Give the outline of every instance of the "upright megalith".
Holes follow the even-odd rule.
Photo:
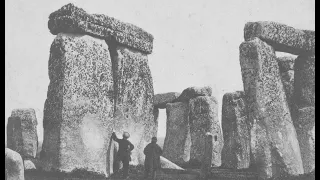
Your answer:
[[[153,100],[154,96],[153,85],[150,68],[149,69],[147,55],[141,52],[121,46],[115,47],[115,52],[111,52],[113,65],[115,96],[115,106],[114,118],[116,122],[113,130],[116,131],[120,136],[124,130],[131,133],[130,140],[136,147],[132,153],[132,163],[136,165],[144,163],[144,158],[143,149],[148,143],[152,137],[157,135],[157,128],[153,114]]]
[[[294,71],[295,71],[294,80],[294,89],[295,103],[298,107],[302,107],[315,106],[315,55],[310,56],[308,55],[301,55],[299,56],[298,56],[295,62],[295,66]]]
[[[282,24],[274,22],[268,21],[260,21],[258,22],[250,22],[245,25],[244,32],[244,37],[246,41],[248,41],[256,37],[266,42],[273,47],[276,51],[280,51],[289,53],[297,55],[304,54],[314,54],[315,50],[315,31],[305,30],[301,30]]]
[[[67,4],[50,15],[48,25],[51,33],[57,36],[52,44],[50,52],[49,69],[50,83],[48,89],[48,94],[44,110],[44,139],[41,157],[46,163],[45,170],[55,170],[69,172],[76,170],[84,170],[109,176],[112,172],[114,145],[110,140],[113,130],[120,137],[125,130],[131,134],[130,141],[136,146],[132,154],[132,164],[144,163],[143,147],[156,133],[157,126],[153,113],[153,84],[147,55],[152,52],[153,36],[140,28],[131,24],[125,23],[108,16],[99,14],[90,14],[72,4]]]
[[[223,145],[223,141],[222,132],[219,121],[218,116],[218,103],[215,97],[211,96],[199,96],[195,98],[189,100],[189,116],[191,139],[192,144],[191,146],[190,159],[195,163],[201,163],[203,156],[205,152],[205,141],[207,132],[212,133],[214,142],[213,145],[213,154],[211,161],[213,166],[221,166],[221,153]]]
[[[294,122],[300,146],[303,164],[305,173],[309,173],[315,169],[315,107],[315,56],[304,55],[300,55],[296,60],[295,64],[294,95],[294,102],[298,110],[294,119]]]
[[[191,136],[190,135],[189,114],[189,104],[185,102],[178,102],[176,103],[168,103],[166,108],[167,120],[166,127],[167,125],[166,135],[163,148],[163,156],[174,163],[179,164],[183,164],[189,161],[190,159]]]
[[[160,109],[164,109],[166,108],[166,104],[171,103],[175,100],[180,96],[180,93],[174,92],[167,92],[169,93],[158,94],[154,95],[154,105],[155,107]]]
[[[285,174],[296,175],[303,173],[303,168],[299,144],[297,138],[296,131],[293,125],[282,82],[280,77],[279,68],[276,58],[274,48],[257,38],[253,38],[248,41],[244,42],[240,45],[240,62],[245,93],[251,132],[251,149],[254,165],[257,169],[261,178],[268,178]]]
[[[250,131],[248,125],[248,121],[247,110],[245,102],[245,95],[243,91],[238,91],[233,93],[227,93],[223,96],[222,109],[222,128],[223,134],[224,144],[221,155],[222,162],[222,166],[226,168],[239,169],[249,168],[250,162]]]
[[[213,135],[210,133],[206,133],[205,136],[205,142],[204,153],[202,157],[201,169],[201,173],[200,174],[201,178],[206,178],[210,175],[212,163],[212,160],[214,155],[214,151],[213,146],[214,148],[214,142]]]
[[[108,176],[107,152],[114,122],[113,121],[114,104],[113,103],[114,91],[112,71],[112,64],[108,47],[104,40],[99,39],[86,35],[59,33],[54,40],[51,46],[49,64],[49,74],[50,82],[47,97],[44,108],[44,118],[43,122],[44,132],[44,140],[41,154],[41,158],[44,162],[44,170],[49,171],[54,171],[71,172],[74,170],[85,170]]]
[[[11,115],[8,120],[7,129],[7,147],[21,154],[22,157],[27,159],[36,157],[38,143],[37,128],[37,120],[35,112],[35,110],[30,108],[28,109],[14,109],[11,114]]]

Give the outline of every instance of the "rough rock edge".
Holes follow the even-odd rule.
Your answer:
[[[273,46],[277,52],[278,51],[285,52],[297,55],[305,53],[310,54],[315,54],[315,31],[308,30],[304,30],[296,29],[287,25],[270,21],[259,21],[257,22],[249,22],[245,24],[244,31],[244,37],[245,41],[248,41],[255,37],[257,37]]]
[[[148,54],[151,54],[153,47],[153,36],[142,29],[133,25],[128,23],[124,23],[111,17],[105,15],[97,14],[89,14],[82,9],[75,6],[71,3],[69,3],[58,10],[50,14],[49,18],[48,27],[50,31],[53,35],[66,31],[70,32],[74,31],[82,33],[89,33],[95,35],[99,35],[103,38],[108,38],[112,37],[121,44],[126,45],[131,47],[142,51]],[[70,22],[73,22],[71,30],[70,27]],[[100,32],[105,32],[103,34]]]

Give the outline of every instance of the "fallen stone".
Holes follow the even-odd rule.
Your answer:
[[[208,132],[212,134],[214,139],[213,148],[212,164],[215,168],[221,165],[221,153],[223,145],[223,138],[219,120],[218,115],[218,103],[215,97],[205,96],[200,96],[190,100],[189,105],[190,110],[189,111],[189,117],[191,137],[191,147],[190,158],[193,162],[197,163],[201,162],[204,155],[205,149],[205,143],[206,133]]]
[[[166,127],[167,127],[166,131],[166,135],[163,148],[163,156],[168,159],[174,163],[179,164],[184,164],[190,160],[190,153],[191,141],[189,121],[188,112],[189,114],[189,107],[188,103],[182,102],[178,102],[176,103],[168,103],[166,108],[167,120]]]
[[[294,79],[294,90],[295,104],[300,108],[304,107],[315,106],[315,56],[299,55],[295,62]]]
[[[172,169],[181,170],[185,170],[167,159],[161,156],[160,157],[160,164],[161,168],[166,169]]]
[[[140,164],[144,164],[145,155],[143,154],[143,150],[150,141],[153,136],[157,136],[157,126],[154,120],[153,111],[154,110],[153,103],[154,95],[153,86],[153,82],[150,69],[148,63],[148,59],[147,55],[138,51],[120,46],[115,46],[113,47],[109,48],[116,52],[111,52],[113,66],[115,94],[115,112],[114,116],[115,122],[114,130],[120,137],[124,131],[130,132],[130,140],[135,147],[132,153],[132,161],[134,165]]]
[[[240,45],[240,62],[246,99],[249,114],[249,119],[251,131],[251,149],[253,156],[254,165],[260,173],[259,176],[265,178],[276,177],[283,174],[296,175],[303,174],[303,169],[300,149],[295,130],[292,122],[289,108],[286,101],[286,97],[280,77],[279,68],[275,55],[274,49],[266,43],[257,38],[255,38],[250,41],[245,42]]]
[[[204,86],[206,87],[190,87],[184,90],[183,91],[179,97],[172,101],[175,102],[188,102],[190,99],[195,98],[199,96],[211,96],[212,94],[212,88],[208,86]]]
[[[24,160],[24,170],[36,170],[36,167],[34,163],[30,160]]]
[[[297,55],[304,54],[304,53],[313,54],[315,53],[315,31],[305,30],[301,30],[279,23],[267,21],[261,21],[257,22],[250,22],[246,23],[244,30],[244,37],[245,41],[250,41],[256,37],[261,39],[269,44],[277,51],[285,52]]]
[[[282,73],[286,72],[290,70],[294,70],[294,66],[295,60],[296,58],[292,56],[284,56],[282,57],[277,57],[277,59],[279,67],[279,71]]]
[[[7,130],[7,136],[8,140],[7,144],[8,148],[12,149],[20,154],[24,158],[35,158],[36,156],[38,143],[37,128],[37,120],[34,109],[29,108],[31,109],[16,109],[12,111],[11,115],[8,119]]]
[[[23,162],[22,158],[20,154],[8,148],[5,148],[5,172],[6,180],[24,180],[24,169]]]
[[[248,122],[247,111],[244,98],[245,98],[244,91],[239,91],[232,93],[227,93],[223,96],[222,113],[222,128],[223,134],[224,144],[221,155],[222,162],[222,166],[226,168],[238,169],[242,169],[249,168],[250,162],[250,132],[248,126]]]
[[[86,35],[77,35],[60,33],[54,40],[51,46],[49,64],[49,76],[50,82],[44,108],[43,126],[44,128],[44,138],[42,150],[40,155],[43,162],[43,170],[48,171],[69,173],[73,171],[82,170],[99,175],[109,176],[110,172],[107,171],[109,164],[107,154],[111,135],[114,124],[113,116],[114,110],[114,89],[112,68],[112,64],[108,47],[104,40],[99,39]]]
[[[153,45],[153,36],[142,29],[134,25],[127,23],[122,22],[112,17],[100,14],[89,14],[81,8],[76,7],[71,2],[58,10],[50,14],[49,19],[48,26],[50,31],[53,35],[57,35],[59,33],[84,33],[99,37],[105,39],[112,39],[121,44],[139,50],[148,54],[152,53]]]
[[[167,103],[171,103],[180,96],[180,93],[174,92],[168,92],[170,93],[156,94],[154,97],[154,106],[157,108],[161,109],[165,109]]]
[[[298,114],[296,119],[294,122],[300,147],[303,164],[304,169],[304,173],[309,173],[315,170],[315,108],[313,107],[304,107],[306,108],[299,109],[297,114]]]

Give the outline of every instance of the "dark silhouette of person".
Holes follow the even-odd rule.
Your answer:
[[[127,139],[131,136],[130,135],[128,132],[124,132],[123,135],[123,139],[118,139],[114,131],[112,134],[112,139],[117,142],[118,142],[119,146],[119,149],[116,156],[115,161],[115,174],[117,174],[119,169],[119,165],[118,167],[119,162],[122,162],[123,166],[123,176],[124,178],[128,178],[129,163],[131,160],[131,152],[134,148],[134,145]]]
[[[161,148],[157,143],[157,139],[156,137],[152,137],[151,143],[150,143],[144,148],[145,160],[145,178],[149,178],[148,177],[151,172],[151,175],[152,179],[155,179],[156,173],[157,170],[161,168],[160,163],[160,155],[162,155],[162,151],[163,152]]]

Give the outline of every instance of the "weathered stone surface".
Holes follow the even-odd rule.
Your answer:
[[[189,107],[188,103],[182,102],[178,102],[176,103],[168,103],[166,108],[167,120],[166,127],[167,127],[166,131],[166,135],[163,148],[163,156],[173,162],[177,164],[182,164],[188,162],[190,159],[190,153],[191,141],[189,121],[188,112],[189,114]]]
[[[221,154],[222,166],[227,168],[240,169],[249,168],[250,162],[250,132],[248,126],[248,120],[247,111],[244,99],[244,91],[238,91],[233,93],[227,93],[223,96],[222,113],[222,129],[223,133],[224,145]]]
[[[167,159],[161,156],[160,157],[160,164],[161,168],[170,169],[185,170]]]
[[[284,56],[282,57],[277,57],[277,59],[279,67],[279,71],[282,73],[286,72],[290,70],[294,70],[294,66],[295,60],[296,58],[292,56]]]
[[[295,62],[294,78],[294,82],[295,103],[299,108],[311,106],[315,106],[315,56],[299,55]]]
[[[149,54],[152,52],[153,46],[153,36],[142,29],[134,25],[127,23],[125,23],[108,16],[100,14],[89,14],[81,8],[76,7],[71,2],[58,10],[50,14],[49,19],[48,26],[51,33],[55,35],[62,32],[65,33],[85,33],[107,39],[113,39],[120,44],[134,48],[146,53]]]
[[[190,159],[194,162],[201,162],[204,154],[206,133],[208,132],[212,134],[214,139],[213,147],[212,166],[221,166],[221,153],[223,146],[223,138],[219,120],[218,115],[218,103],[215,97],[205,96],[200,96],[190,100],[189,105],[190,110],[189,117],[191,137],[191,146]]]
[[[300,147],[303,164],[304,170],[305,173],[309,173],[315,170],[315,108],[313,107],[304,107],[306,108],[299,109],[297,114],[297,118],[295,119],[294,124],[296,129]]]
[[[5,148],[5,172],[6,180],[24,180],[24,168],[22,158],[20,154],[8,148]]]
[[[274,22],[266,21],[262,21],[258,22],[250,22],[246,23],[244,30],[244,40],[249,41],[256,37],[261,39],[271,45],[276,51],[280,51],[289,53],[297,55],[305,53],[311,54],[315,54],[315,31],[305,30],[301,30],[282,24]]]
[[[240,60],[242,75],[248,110],[249,120],[251,124],[251,149],[253,158],[253,162],[258,169],[260,177],[267,178],[287,173],[291,175],[303,174],[303,170],[299,144],[297,138],[295,129],[292,122],[291,117],[280,77],[279,68],[275,55],[274,49],[264,42],[257,38],[255,38],[250,41],[240,44]],[[272,161],[272,166],[270,165]]]
[[[24,170],[36,170],[36,167],[34,163],[30,160],[24,160]]]
[[[145,156],[143,152],[144,147],[149,143],[152,136],[157,136],[156,131],[157,127],[154,121],[153,110],[153,101],[154,95],[153,86],[153,82],[149,68],[147,55],[131,49],[119,46],[111,47],[115,52],[111,52],[112,58],[114,78],[115,108],[115,125],[114,130],[120,137],[124,131],[129,132],[131,136],[129,140],[132,142],[135,147],[132,153],[132,164],[143,164]]]
[[[112,64],[107,45],[104,40],[97,39],[86,35],[74,35],[61,33],[56,37],[51,46],[49,64],[49,74],[50,82],[44,108],[44,118],[43,122],[44,132],[44,138],[42,151],[40,155],[44,165],[43,169],[47,171],[53,171],[70,172],[74,170],[83,170],[107,176],[109,176],[107,158],[106,152],[108,152],[112,130],[114,124],[113,117],[114,108],[113,99],[114,95],[113,82]]]
[[[206,133],[205,138],[205,143],[204,152],[201,163],[201,177],[204,178],[211,174],[212,159],[214,159],[214,155],[215,157],[213,146],[214,148],[214,139],[212,134],[210,133]]]
[[[287,101],[291,112],[291,114],[293,114],[294,104],[294,70],[289,70],[289,71],[281,73],[281,78],[285,92]]]
[[[190,87],[184,90],[179,97],[172,101],[175,102],[188,102],[190,99],[195,98],[199,96],[211,96],[212,94],[212,88],[208,86],[204,86],[206,87]]]
[[[38,143],[37,128],[37,122],[36,115],[34,109],[29,108],[31,109],[16,109],[12,111],[11,117],[8,118],[7,131],[8,145],[7,143],[8,148],[9,148],[20,153],[22,157],[27,158],[35,158],[36,156]]]
[[[180,96],[180,93],[174,92],[170,92],[168,93],[158,94],[154,95],[154,105],[156,108],[165,109],[167,103],[171,103]]]

